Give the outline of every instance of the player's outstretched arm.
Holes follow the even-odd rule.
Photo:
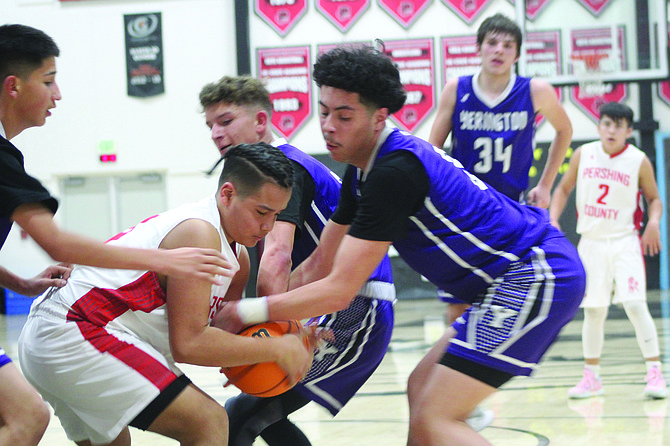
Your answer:
[[[317,247],[291,274],[290,279],[289,290],[297,288],[325,277],[331,272],[336,254],[341,243],[350,226],[338,224],[329,219],[322,232]]]
[[[276,293],[280,293],[288,290],[292,264],[292,254],[294,239],[296,228],[295,224],[283,221],[276,221],[273,228],[266,236],[263,247],[263,253],[260,260],[257,279],[257,293],[260,295],[266,295]]]
[[[202,249],[190,247],[172,250],[156,250],[120,247],[107,244],[60,229],[53,220],[53,214],[41,204],[26,204],[18,207],[11,218],[22,228],[54,259],[61,262],[107,268],[143,270],[149,270],[172,276],[188,277],[208,280],[212,283],[217,283],[216,275],[231,276],[230,263],[226,261],[218,250],[210,249]]]
[[[305,319],[339,311],[347,308],[360,289],[365,283],[386,254],[391,242],[384,242],[363,240],[347,235],[343,240],[337,252],[332,271],[325,278],[284,293],[260,298],[247,298],[237,302],[227,302],[217,314],[218,327],[235,333],[246,326],[271,320]]]
[[[642,235],[641,240],[643,251],[646,255],[654,256],[660,253],[662,247],[660,237],[660,222],[663,206],[655,179],[653,167],[649,159],[645,156],[640,168],[639,179],[639,185],[646,200],[648,205],[648,220]]]
[[[51,265],[35,277],[27,279],[18,276],[0,265],[0,286],[26,296],[33,297],[41,294],[49,288],[53,287],[60,288],[66,284],[73,266],[66,264],[60,264],[56,265]]]
[[[530,84],[533,103],[536,112],[542,114],[552,126],[556,132],[555,136],[549,148],[548,155],[541,177],[536,187],[528,192],[528,204],[544,208],[549,207],[551,191],[560,167],[563,163],[572,138],[573,130],[570,120],[559,100],[553,87],[545,81],[538,79],[532,79]]]
[[[571,157],[568,169],[555,189],[551,198],[551,203],[549,209],[551,224],[560,229],[559,219],[564,210],[569,197],[576,184],[578,170],[581,152],[581,148],[578,148]]]

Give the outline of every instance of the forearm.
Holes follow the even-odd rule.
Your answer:
[[[276,252],[264,252],[259,265],[259,269],[257,277],[257,291],[258,295],[264,295],[275,294],[287,291],[288,289],[292,263],[290,253]]]
[[[320,255],[321,251],[317,249],[290,274],[290,278],[288,290],[292,290],[305,285],[316,281],[322,279],[327,276],[331,269],[332,265],[332,260],[327,259]],[[266,295],[264,293],[260,295]]]
[[[549,148],[548,155],[542,174],[538,183],[550,190],[552,188],[559,170],[565,159],[565,157],[571,141],[572,132],[564,131],[558,131]]]
[[[145,249],[114,246],[92,239],[68,232],[60,231],[56,235],[39,243],[53,259],[61,262],[107,268],[122,269],[165,271],[167,268],[164,250]]]
[[[0,286],[18,293],[22,293],[22,284],[25,280],[0,265]]]
[[[648,223],[659,224],[662,216],[663,205],[660,198],[654,198],[648,205]]]
[[[230,367],[240,365],[274,361],[278,360],[278,350],[272,338],[244,337],[233,334],[214,327],[204,327],[200,333],[193,333],[188,336],[183,336],[179,342],[172,342],[171,348],[176,361],[200,366],[223,367]]]
[[[549,209],[550,220],[553,222],[558,222],[563,212],[566,205],[568,196],[561,188],[556,188],[552,196],[551,203]]]
[[[359,285],[354,281],[341,281],[330,276],[285,293],[268,296],[268,320],[305,319],[339,311],[347,308],[360,289],[364,282]]]

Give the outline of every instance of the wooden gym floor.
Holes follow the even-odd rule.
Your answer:
[[[558,340],[548,352],[538,373],[530,378],[517,378],[503,386],[499,392],[484,402],[483,406],[495,412],[495,421],[481,433],[495,446],[582,446],[611,446],[636,444],[652,446],[670,445],[670,431],[667,400],[647,400],[643,396],[645,369],[632,326],[621,309],[612,306],[606,325],[606,339],[601,365],[605,396],[573,402],[566,397],[567,390],[581,379],[583,367],[581,344],[582,312],[564,329]],[[292,418],[304,431],[315,446],[368,445],[400,446],[406,443],[408,411],[404,392],[408,375],[442,330],[441,314],[446,306],[436,300],[402,300],[396,304],[396,325],[390,349],[379,369],[337,416],[333,418],[323,409],[312,403],[294,414]],[[658,330],[666,380],[670,380],[670,322],[669,291],[650,291],[649,304]],[[234,388],[221,388],[223,380],[216,369],[183,365],[183,370],[200,387],[222,403],[237,392]],[[26,316],[0,316],[0,343],[14,360],[18,362],[15,344]],[[70,445],[57,419],[53,417],[41,444],[51,446]],[[175,441],[153,434],[132,430],[133,444],[144,446],[178,445]],[[265,445],[261,439],[255,445]]]

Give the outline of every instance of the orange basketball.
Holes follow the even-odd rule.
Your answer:
[[[262,397],[269,397],[282,394],[294,386],[289,385],[288,378],[284,371],[277,363],[270,362],[248,365],[236,366],[221,369],[228,379],[226,386],[233,384],[242,392],[252,395]],[[250,337],[276,337],[292,333],[299,333],[302,329],[302,324],[296,320],[287,321],[272,321],[250,326],[241,331],[238,335]]]

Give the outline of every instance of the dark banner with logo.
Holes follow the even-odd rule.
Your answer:
[[[164,93],[163,55],[162,42],[162,31],[161,12],[156,13],[132,14],[124,15],[127,74],[127,92],[130,97],[149,97]]]

